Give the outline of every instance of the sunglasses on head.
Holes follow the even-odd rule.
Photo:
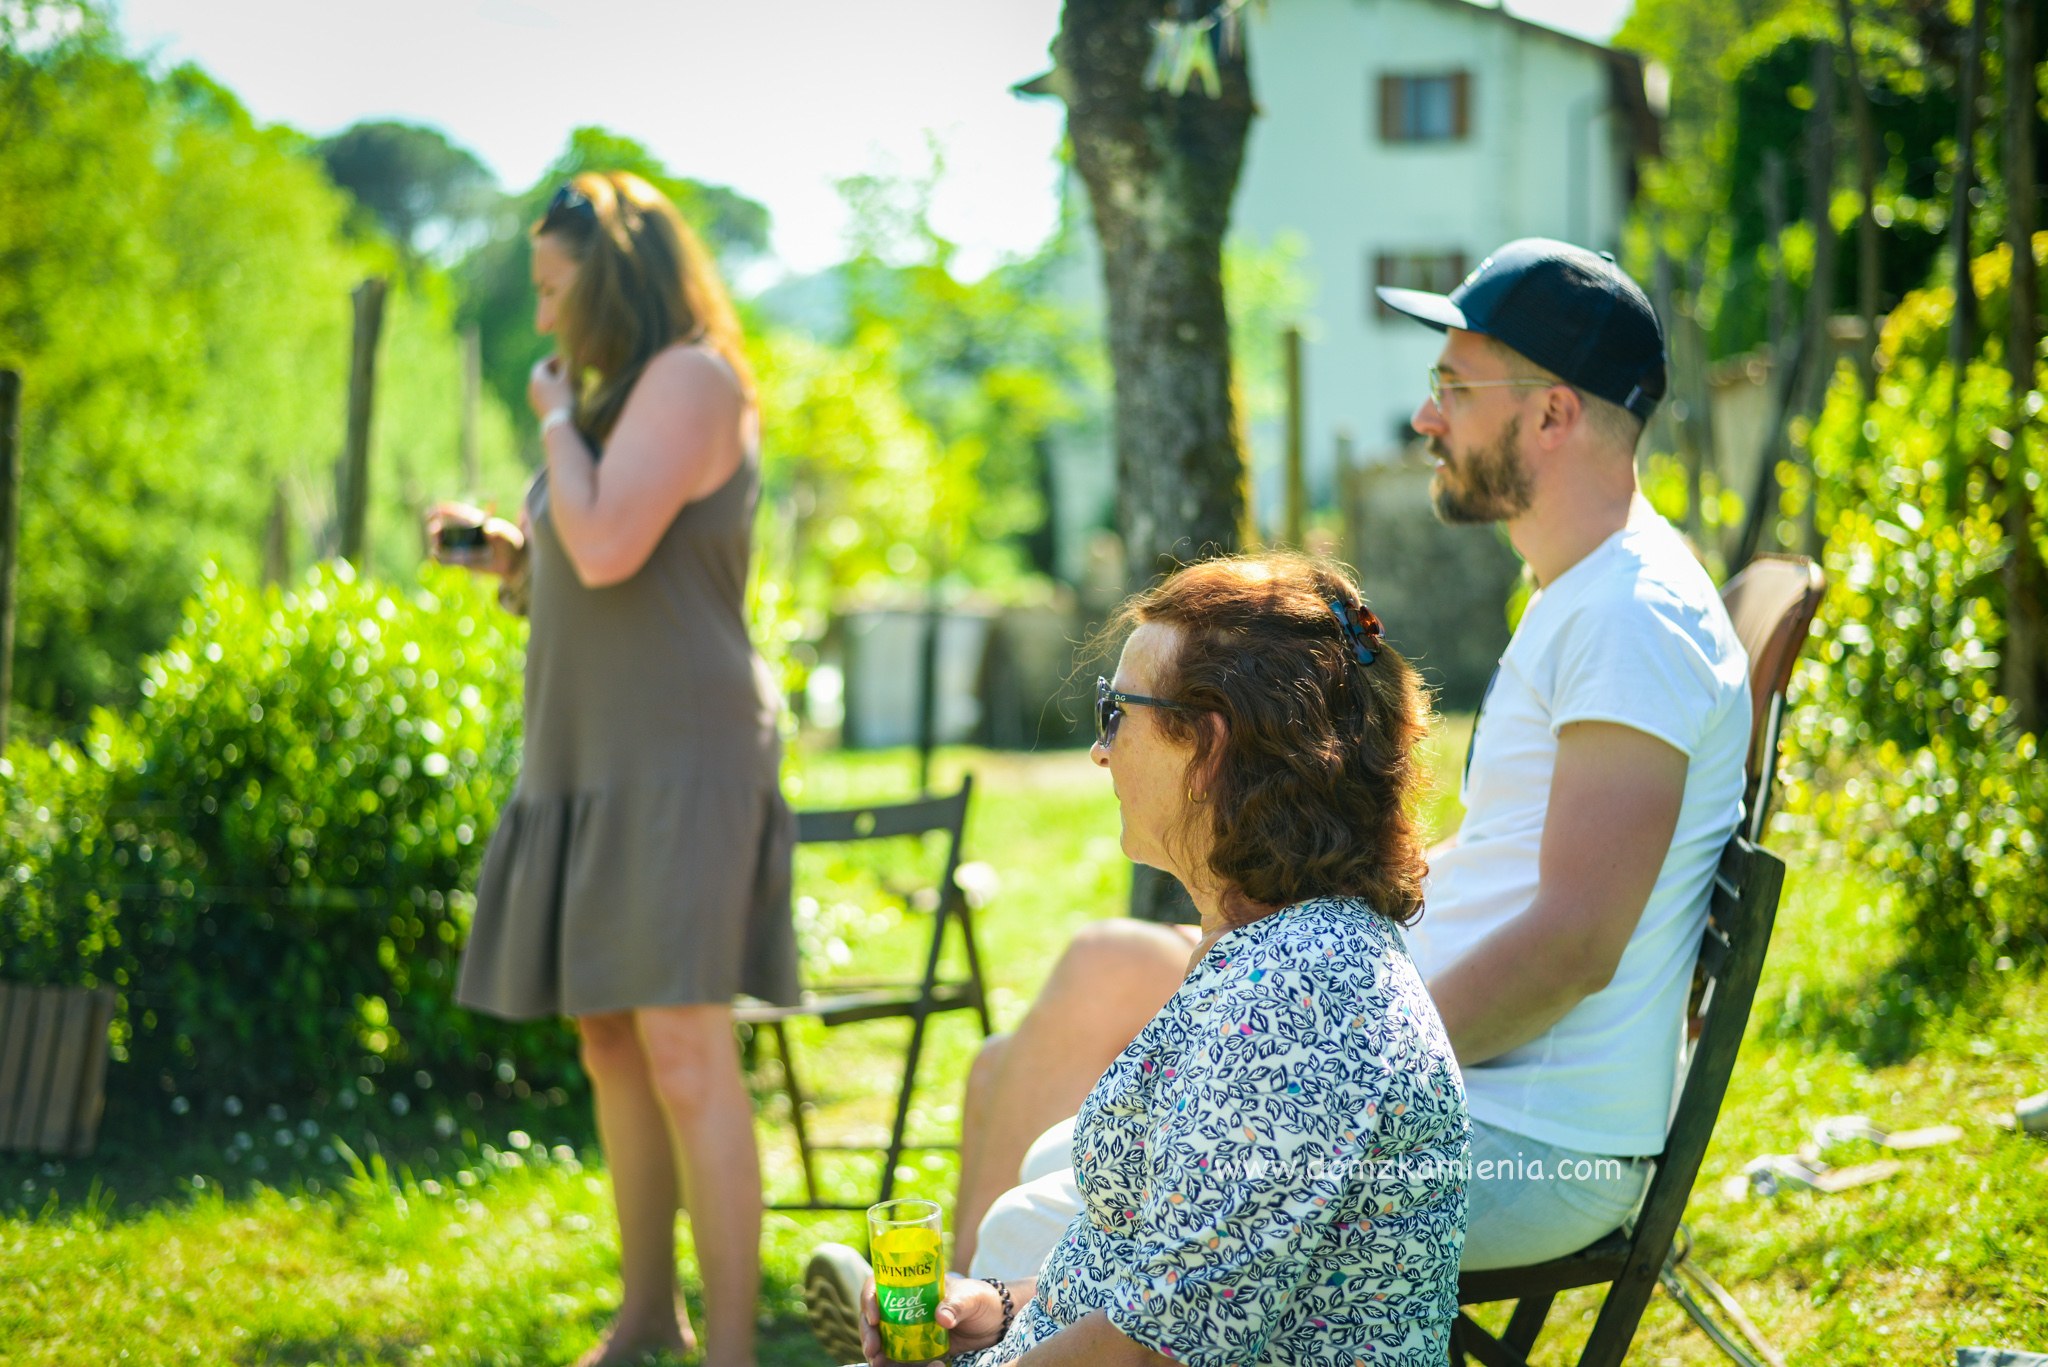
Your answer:
[[[565,183],[557,189],[549,201],[542,218],[542,231],[547,231],[572,221],[585,230],[597,227],[597,213],[591,200],[573,185]]]
[[[1134,705],[1150,706],[1170,710],[1187,710],[1184,704],[1113,690],[1108,678],[1098,677],[1095,718],[1097,743],[1107,748],[1112,745],[1122,720],[1124,707]]]

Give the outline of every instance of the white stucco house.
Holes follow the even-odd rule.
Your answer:
[[[1635,55],[1529,22],[1500,7],[1463,0],[1270,0],[1247,24],[1252,89],[1258,106],[1233,212],[1233,232],[1264,244],[1289,235],[1301,243],[1309,304],[1302,319],[1304,452],[1311,503],[1328,502],[1340,439],[1362,464],[1398,454],[1440,343],[1436,334],[1379,306],[1371,288],[1380,283],[1448,291],[1493,247],[1517,237],[1541,234],[1617,251],[1642,158],[1655,155],[1664,80]],[[1062,444],[1054,477],[1063,561],[1076,552],[1086,528],[1099,525],[1115,479],[1102,432]],[[1267,525],[1280,499],[1277,422],[1254,422],[1254,509]],[[1099,295],[1099,261],[1083,207],[1076,214],[1075,287]]]

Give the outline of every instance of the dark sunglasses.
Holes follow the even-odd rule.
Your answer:
[[[1170,710],[1188,710],[1184,704],[1155,698],[1115,691],[1107,678],[1098,677],[1095,718],[1097,743],[1106,749],[1112,745],[1121,722],[1124,707],[1134,705],[1150,706]]]
[[[542,217],[542,232],[550,231],[572,221],[585,231],[597,227],[597,213],[590,199],[571,184],[564,183],[552,196]]]

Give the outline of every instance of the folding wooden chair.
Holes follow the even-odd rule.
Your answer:
[[[1453,1327],[1449,1359],[1457,1367],[1474,1359],[1488,1367],[1525,1367],[1557,1292],[1601,1284],[1608,1286],[1596,1322],[1578,1360],[1579,1367],[1620,1367],[1652,1291],[1674,1259],[1683,1212],[1712,1134],[1750,1013],[1782,889],[1785,865],[1757,844],[1770,800],[1786,686],[1825,588],[1821,569],[1803,557],[1773,556],[1755,560],[1725,586],[1722,596],[1749,657],[1754,710],[1744,819],[1722,855],[1710,897],[1708,926],[1703,937],[1688,1035],[1694,1040],[1667,1138],[1634,1224],[1570,1255],[1538,1265],[1462,1273],[1460,1305],[1514,1301],[1509,1323],[1497,1338],[1462,1312]]]
[[[904,980],[839,980],[806,988],[798,1005],[783,1007],[744,998],[735,1008],[735,1020],[760,1030],[774,1041],[789,1100],[805,1185],[805,1200],[776,1204],[775,1210],[860,1210],[893,1197],[896,1168],[906,1150],[954,1147],[949,1144],[910,1144],[905,1134],[929,1016],[962,1009],[976,1012],[984,1037],[992,1030],[969,901],[956,880],[972,783],[970,776],[955,794],[905,803],[798,813],[798,847],[888,841],[918,842],[936,832],[947,837],[943,868],[934,887],[898,894],[907,912],[919,913],[929,906],[930,930],[920,978]],[[875,1152],[879,1145],[815,1143],[809,1137],[805,1113],[808,1101],[800,1083],[785,1024],[798,1017],[814,1017],[830,1028],[863,1021],[906,1018],[913,1022],[877,1194],[870,1202],[832,1202],[820,1197],[813,1155],[822,1150]],[[964,951],[966,976],[950,979],[941,976],[948,927],[957,924]]]

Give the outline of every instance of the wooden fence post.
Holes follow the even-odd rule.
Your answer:
[[[263,543],[263,575],[265,584],[283,584],[291,575],[291,512],[284,482],[280,479],[275,485],[272,503],[266,522]]]
[[[1349,427],[1339,427],[1335,433],[1333,459],[1335,488],[1342,529],[1342,557],[1354,566],[1360,563],[1362,555],[1361,517],[1358,501],[1356,460],[1353,435]]]
[[[21,375],[12,369],[0,369],[0,751],[4,751],[8,739],[12,678],[12,661],[15,621],[15,566],[19,522],[18,507],[19,472],[18,421]]]
[[[2040,55],[2034,0],[2004,0],[2004,135],[2007,202],[2006,241],[2011,253],[2006,361],[2011,383],[2013,443],[2004,493],[2003,525],[2011,551],[2002,575],[2006,592],[2005,688],[2016,726],[2038,734],[2048,722],[2048,572],[2034,535],[2033,500],[2025,477],[2037,442],[2029,436],[2031,394],[2037,387],[2038,346],[2040,337],[2038,272],[2033,242],[2038,216],[2035,143],[2038,100],[2035,68]]]
[[[1807,369],[1801,377],[1806,393],[1795,397],[1795,407],[1781,419],[1778,438],[1782,452],[1791,453],[1790,417],[1819,412],[1836,369],[1831,327],[1837,242],[1830,215],[1837,163],[1837,94],[1835,54],[1830,43],[1815,44],[1810,82],[1816,103],[1809,121],[1807,181],[1808,198],[1807,219],[1815,233],[1812,275],[1807,297],[1802,351],[1807,358]],[[1807,482],[1800,532],[1800,550],[1817,559],[1821,550],[1818,529],[1819,475],[1810,440],[1804,458]]]
[[[460,433],[460,453],[463,483],[463,497],[472,500],[478,498],[481,488],[479,449],[479,414],[482,377],[481,368],[480,333],[476,325],[471,325],[462,333],[463,393],[462,419]]]
[[[1950,239],[1956,295],[1950,330],[1948,356],[1955,381],[1951,390],[1951,453],[1956,465],[1961,466],[1960,434],[1962,379],[1975,352],[1978,302],[1972,271],[1972,192],[1976,183],[1975,139],[1978,125],[1977,112],[1989,0],[1972,0],[1970,24],[1957,79],[1958,99],[1958,124],[1950,219]]]
[[[1757,556],[1767,535],[1775,546],[1780,489],[1777,467],[1781,457],[1790,456],[1790,423],[1796,414],[1818,408],[1834,370],[1830,329],[1835,239],[1828,213],[1835,176],[1835,57],[1833,43],[1818,40],[1813,48],[1810,79],[1815,101],[1807,121],[1806,144],[1808,201],[1805,216],[1815,235],[1812,271],[1802,322],[1788,357],[1772,356],[1774,402],[1740,538],[1727,566],[1731,574]],[[1808,451],[1806,463],[1807,499],[1802,528],[1803,549],[1818,555],[1816,512],[1819,478]]]
[[[1858,222],[1857,303],[1865,333],[1856,352],[1859,379],[1866,401],[1875,391],[1875,356],[1878,342],[1877,305],[1880,284],[1879,231],[1876,215],[1877,141],[1868,89],[1865,84],[1855,34],[1854,0],[1836,0],[1849,81],[1849,95],[1857,152],[1858,190],[1863,203]]]
[[[381,326],[388,281],[381,277],[373,277],[363,280],[352,293],[354,325],[348,400],[347,437],[338,487],[340,498],[340,555],[360,567],[365,548],[369,482],[368,462],[375,379],[375,353]]]
[[[1289,327],[1283,332],[1283,347],[1286,395],[1284,522],[1282,532],[1283,544],[1294,550],[1302,550],[1305,532],[1306,510],[1303,439],[1302,338],[1299,328]]]

